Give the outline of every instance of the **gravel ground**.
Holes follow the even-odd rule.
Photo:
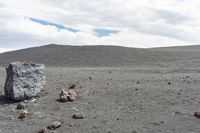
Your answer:
[[[200,119],[194,117],[193,112],[200,110],[200,70],[194,69],[168,69],[142,68],[138,69],[128,68],[65,68],[54,67],[50,68],[46,68],[46,74],[47,82],[36,101],[30,100],[26,103],[27,107],[25,109],[30,113],[28,117],[23,120],[17,119],[21,110],[15,110],[18,103],[5,99],[3,88],[6,76],[4,68],[0,68],[0,133],[36,133],[44,127],[49,126],[54,121],[59,121],[62,123],[61,127],[56,130],[57,133],[200,133]],[[73,83],[77,84],[74,90],[78,95],[76,101],[63,103],[58,101],[60,93],[62,89],[68,89]],[[82,119],[73,119],[72,116],[76,113],[82,113],[85,117]]]

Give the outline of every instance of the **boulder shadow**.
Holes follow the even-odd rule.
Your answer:
[[[18,102],[10,99],[9,99],[4,95],[0,95],[0,105],[11,104],[17,103]]]

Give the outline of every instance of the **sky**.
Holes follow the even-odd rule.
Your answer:
[[[200,43],[200,0],[0,0],[0,52],[2,52],[24,48],[32,47],[50,44],[77,45],[116,45],[121,46],[142,48],[161,47],[171,46],[194,45]]]

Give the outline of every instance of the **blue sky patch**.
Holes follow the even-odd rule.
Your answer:
[[[75,32],[74,33],[81,31],[80,30],[68,27],[66,27],[62,25],[50,22],[38,19],[32,18],[28,18],[32,21],[43,25],[47,25],[54,26],[58,29],[63,29],[67,30],[71,32]]]
[[[115,30],[103,29],[95,29],[94,31],[98,37],[109,36],[109,35],[114,33],[118,33],[120,31]]]

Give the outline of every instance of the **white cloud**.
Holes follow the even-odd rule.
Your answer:
[[[33,0],[29,1],[25,0],[8,0],[4,1],[0,1],[0,48],[7,49],[16,49],[47,44],[50,43],[84,45],[117,45],[133,47],[156,47],[191,44],[198,44],[200,41],[200,13],[200,0],[167,0],[163,1],[159,0],[126,0],[128,1],[120,0],[89,0],[85,1],[81,0],[75,0],[71,1],[67,0]],[[67,27],[71,27],[81,30],[75,33],[65,30],[60,30],[53,26],[43,25],[32,21],[27,18],[34,18],[43,20],[63,25]],[[105,37],[98,38],[93,31],[96,28],[102,28],[118,30],[121,32]]]

